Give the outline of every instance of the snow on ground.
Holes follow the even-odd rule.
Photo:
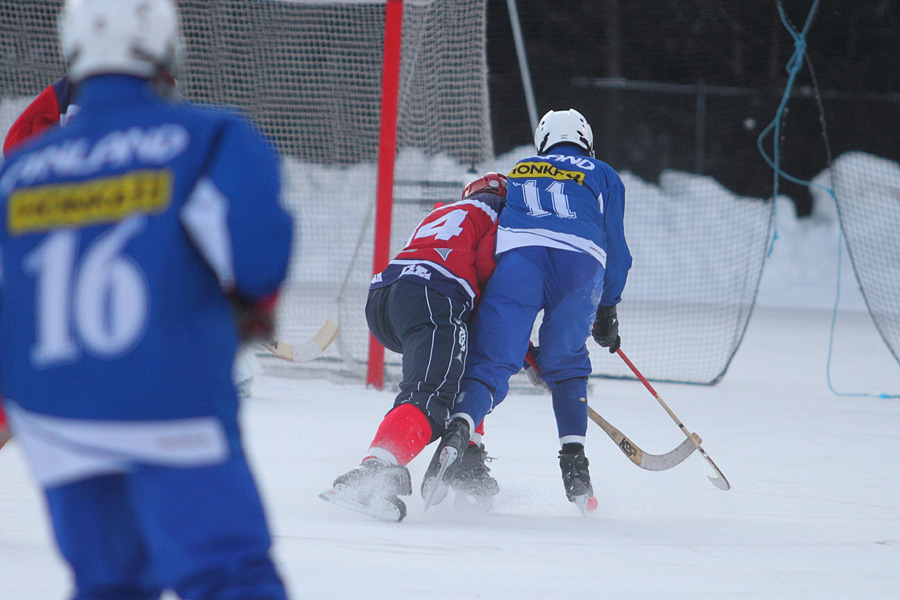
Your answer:
[[[247,443],[267,503],[275,537],[275,557],[296,598],[413,599],[471,598],[531,600],[566,597],[665,598],[895,599],[900,590],[900,479],[895,468],[900,450],[900,400],[838,397],[828,390],[824,375],[830,317],[829,311],[762,307],[755,313],[743,345],[725,379],[714,388],[659,384],[657,391],[688,428],[702,436],[704,446],[734,486],[724,493],[705,480],[711,472],[699,454],[667,472],[646,472],[632,465],[597,427],[590,425],[587,444],[600,509],[584,518],[565,498],[556,462],[557,440],[548,396],[515,392],[488,418],[486,442],[501,489],[492,513],[457,512],[450,499],[426,512],[417,491],[408,501],[409,515],[403,523],[384,523],[328,505],[316,497],[334,477],[358,463],[394,394],[357,385],[259,376],[243,413]],[[19,446],[13,441],[0,455],[0,598],[12,600],[57,600],[67,595],[67,574],[52,545],[40,497],[27,472]],[[594,380],[590,403],[647,452],[664,453],[682,441],[676,425],[638,382]],[[900,372],[863,312],[840,314],[833,377],[835,385],[860,391],[900,391]],[[431,453],[431,446],[410,465],[416,491]]]

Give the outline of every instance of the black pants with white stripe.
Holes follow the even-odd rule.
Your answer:
[[[454,400],[460,389],[460,380],[466,365],[469,309],[464,302],[446,296],[430,288],[404,280],[399,280],[389,286],[369,291],[366,308],[367,323],[375,338],[389,350],[402,354],[402,382],[394,406],[410,402],[425,413],[432,425],[432,441],[441,435],[446,425]]]

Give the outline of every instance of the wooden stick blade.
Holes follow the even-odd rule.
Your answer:
[[[731,486],[723,474],[700,445],[701,441],[699,437],[696,433],[689,433],[683,424],[650,384],[620,348],[617,353],[644,386],[654,397],[687,437],[689,442],[697,448],[705,459],[716,472],[716,477],[708,477],[714,486],[724,491],[730,490]]]
[[[323,352],[329,347],[336,337],[340,329],[337,323],[330,319],[326,319],[323,325],[318,332],[311,338],[318,348]]]
[[[646,470],[655,471],[661,471],[673,468],[690,456],[698,448],[691,440],[687,439],[674,449],[662,455],[651,454],[643,451],[626,436],[596,412],[592,407],[588,406],[588,415],[616,444],[626,457],[637,466]]]
[[[262,342],[263,347],[279,358],[289,362],[293,362],[293,346],[277,340],[273,340],[268,342]]]
[[[289,362],[300,363],[309,362],[321,356],[334,340],[340,329],[337,323],[330,319],[327,319],[317,333],[304,343],[294,346],[278,340],[263,343],[264,347],[278,357]]]

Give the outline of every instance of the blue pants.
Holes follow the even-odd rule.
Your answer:
[[[184,599],[235,600],[251,598],[258,600],[285,600],[286,593],[268,553],[271,543],[260,500],[244,455],[234,456],[227,463],[210,467],[180,469],[140,465],[131,473],[97,476],[45,491],[59,549],[74,570],[77,600],[157,600],[164,589],[172,589]]]
[[[583,253],[542,247],[525,247],[504,252],[499,258],[497,267],[485,290],[470,327],[471,341],[468,362],[462,384],[462,392],[454,406],[453,413],[466,413],[476,424],[507,396],[509,377],[521,369],[535,319],[541,309],[545,311],[539,331],[539,368],[553,395],[553,404],[560,438],[584,437],[587,425],[586,382],[592,368],[585,342],[588,337],[602,290],[604,270],[596,260]]]

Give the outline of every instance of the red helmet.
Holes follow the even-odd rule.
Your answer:
[[[478,192],[488,192],[493,193],[503,198],[506,198],[507,186],[507,176],[503,174],[495,172],[489,172],[466,185],[462,194],[462,199],[465,199]]]

